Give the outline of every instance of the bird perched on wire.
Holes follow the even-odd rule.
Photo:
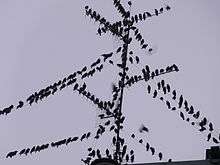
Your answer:
[[[149,151],[150,147],[150,144],[148,143],[146,143],[146,151]]]
[[[16,109],[21,108],[23,107],[24,103],[23,101],[19,101],[19,104],[16,108]]]
[[[214,143],[219,144],[220,143],[217,139],[213,137],[212,139]]]
[[[151,147],[150,146],[150,150],[153,156],[155,153],[155,148]]]
[[[153,94],[153,98],[156,98],[157,96],[157,90],[155,90]]]
[[[149,84],[147,88],[148,93],[150,93],[151,89],[151,86]]]
[[[180,117],[183,119],[181,120],[185,120],[185,118],[183,112],[180,111]]]
[[[18,151],[11,151],[13,152],[9,152],[6,157],[6,158],[10,157],[11,158],[16,155]]]
[[[200,111],[198,111],[192,116],[196,119],[198,119],[200,115]]]
[[[21,155],[25,153],[26,149],[22,149],[19,153],[19,155]]]
[[[104,62],[113,55],[113,52],[110,53],[106,54],[102,54],[101,56],[103,56],[104,60],[103,58]]]
[[[207,141],[210,141],[212,134],[210,132],[207,136]]]
[[[179,99],[178,106],[178,108],[181,108],[183,103],[183,96],[181,95]]]
[[[160,151],[158,155],[159,156],[159,160],[162,160],[163,155],[162,154]]]
[[[142,131],[149,132],[149,129],[148,128],[143,125],[145,124],[142,124],[139,129],[139,132],[142,133],[144,132]]]

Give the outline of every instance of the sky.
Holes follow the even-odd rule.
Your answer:
[[[140,82],[125,90],[122,110],[126,117],[124,128],[122,132],[130,149],[135,149],[135,163],[146,162],[157,162],[159,158],[145,151],[145,147],[129,136],[134,132],[138,137],[142,138],[164,154],[164,162],[170,158],[174,161],[196,160],[205,159],[205,149],[216,144],[206,141],[206,133],[200,133],[197,128],[182,120],[177,112],[170,112],[164,104],[158,99],[154,99],[147,92],[146,88],[148,84],[153,86],[163,79],[170,84],[172,89],[176,89],[178,96],[182,94],[195,109],[200,111],[202,116],[207,117],[208,121],[213,123],[216,135],[220,132],[219,107],[220,77],[218,72],[220,68],[219,62],[220,32],[220,12],[218,8],[220,4],[219,0],[177,0],[140,0],[132,2],[131,13],[135,14],[147,11],[153,12],[155,8],[163,7],[167,4],[172,7],[170,11],[137,24],[144,38],[154,50],[152,55],[142,50],[134,40],[129,48],[141,59],[139,65],[132,65],[130,70],[131,74],[141,74],[141,69],[148,64],[152,70],[174,64],[178,66],[180,71],[163,75],[148,82]],[[21,100],[25,100],[29,95],[86,66],[90,66],[102,54],[114,51],[122,44],[119,40],[108,33],[100,37],[96,34],[99,25],[85,15],[84,7],[88,5],[112,22],[120,20],[120,16],[114,8],[112,1],[95,0],[77,1],[65,0],[61,1],[55,0],[24,0],[16,1],[0,0],[0,73],[1,77],[0,86],[0,110]],[[60,140],[72,136],[79,136],[89,131],[95,133],[99,124],[104,122],[97,117],[100,113],[96,106],[86,99],[75,92],[69,87],[37,104],[23,107],[22,109],[0,117],[0,162],[5,165],[52,164],[57,165],[62,163],[69,164],[83,164],[80,159],[86,157],[88,146],[103,149],[109,148],[112,152],[114,148],[111,144],[111,134],[107,133],[98,141],[92,139],[42,151],[38,153],[26,156],[16,156],[11,159],[5,159],[8,152]],[[106,64],[102,72],[89,79],[84,80],[88,84],[87,88],[102,99],[107,100],[111,98],[111,85],[118,80],[118,68]],[[139,133],[138,129],[143,124],[150,129],[148,133]],[[121,2],[127,7],[127,0]]]

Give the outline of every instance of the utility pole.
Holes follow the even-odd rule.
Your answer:
[[[130,19],[126,18],[124,18],[123,22],[127,22],[127,25],[126,24],[125,28],[127,27],[128,29],[126,36],[124,41],[123,48],[124,51],[122,51],[121,60],[123,68],[123,71],[121,81],[121,88],[119,100],[119,107],[117,117],[117,127],[118,133],[117,131],[116,148],[116,160],[119,160],[120,164],[122,162],[122,158],[120,153],[121,151],[120,142],[119,137],[120,139],[120,126],[121,126],[120,122],[122,115],[122,110],[123,98],[125,83],[125,79],[127,68],[126,70],[127,64],[127,57],[129,41],[130,25]]]

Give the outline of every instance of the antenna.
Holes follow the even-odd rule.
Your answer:
[[[107,120],[104,124],[99,125],[96,134],[91,131],[86,132],[81,135],[76,135],[40,145],[36,145],[25,148],[19,151],[17,150],[10,152],[6,155],[6,158],[11,158],[17,155],[26,155],[61,146],[67,146],[72,143],[76,142],[80,142],[94,138],[98,140],[107,130],[114,131],[115,134],[112,138],[112,143],[115,148],[112,154],[107,147],[104,158],[100,149],[88,148],[88,156],[84,159],[80,160],[86,164],[97,165],[107,161],[110,164],[120,164],[124,162],[129,162],[133,163],[135,158],[135,154],[133,149],[128,149],[125,139],[121,136],[121,132],[125,118],[122,107],[124,95],[124,90],[142,81],[146,83],[151,80],[162,75],[180,71],[176,64],[172,64],[163,68],[153,70],[150,66],[146,65],[142,68],[139,75],[129,75],[128,72],[131,68],[127,64],[135,65],[140,63],[141,58],[133,52],[129,50],[129,45],[135,40],[139,43],[140,49],[144,50],[151,54],[155,50],[146,41],[140,31],[135,25],[150,18],[159,16],[160,15],[171,9],[168,5],[162,7],[151,12],[144,12],[139,14],[133,15],[122,5],[120,0],[113,0],[113,4],[115,8],[121,16],[121,20],[111,24],[106,18],[88,6],[85,6],[85,14],[101,26],[97,29],[97,34],[101,36],[108,32],[112,35],[117,37],[124,43],[115,50],[102,55],[98,58],[89,66],[85,66],[81,69],[72,73],[52,84],[28,96],[26,100],[20,100],[17,104],[8,106],[0,111],[0,115],[5,116],[14,111],[22,109],[25,106],[33,106],[33,104],[42,102],[48,97],[54,95],[65,88],[72,87],[73,91],[83,96],[97,106],[101,113],[98,118],[105,120],[111,118],[115,119],[113,124],[111,120]],[[147,84],[146,91],[153,99],[159,99],[166,107],[171,112],[176,112],[181,119],[193,126],[198,127],[200,132],[207,132],[207,141],[211,141],[216,144],[219,144],[220,140],[220,133],[218,138],[214,131],[213,123],[207,120],[207,118],[201,115],[200,111],[194,110],[194,106],[190,104],[188,100],[183,97],[177,90],[172,89],[171,85],[165,82],[165,80],[161,80],[154,86]],[[87,84],[83,81],[86,79],[94,76],[103,70],[106,65],[112,65],[120,70],[118,74],[120,80],[113,85],[112,90],[112,100],[105,101],[101,99],[87,89]],[[137,142],[144,147],[146,151],[151,153],[152,156],[157,156],[161,161],[163,158],[163,154],[147,141],[142,138],[137,138],[136,134],[130,132],[129,137]],[[111,58],[121,53],[121,60],[119,64]],[[142,132],[148,132],[148,129],[143,124],[139,131]],[[128,0],[128,7],[132,7],[132,2]]]

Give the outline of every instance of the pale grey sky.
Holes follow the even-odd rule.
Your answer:
[[[51,84],[86,65],[91,65],[101,54],[110,52],[120,46],[117,39],[107,34],[101,37],[96,34],[97,24],[89,18],[85,17],[84,6],[89,5],[111,21],[115,21],[121,19],[115,10],[111,1],[96,0],[76,1],[65,0],[61,1],[55,0],[24,0],[16,1],[0,0],[0,72],[1,76],[0,89],[0,108],[17,103],[20,99],[24,99],[32,93]],[[220,90],[219,64],[220,60],[219,52],[220,42],[220,13],[219,8],[220,4],[219,0],[166,0],[139,0],[134,2],[131,10],[133,14],[148,11],[152,11],[156,8],[169,4],[172,10],[137,25],[140,29],[144,37],[157,51],[152,55],[147,57],[146,52],[141,51],[135,42],[131,47],[141,58],[141,64],[132,68],[133,73],[140,73],[143,66],[147,64],[154,68],[162,68],[174,63],[179,66],[180,71],[162,76],[148,83],[153,84],[163,79],[187,99],[204,116],[214,123],[216,133],[220,132],[219,108],[220,104],[218,99]],[[92,103],[68,88],[40,103],[9,114],[8,116],[0,116],[0,164],[8,165],[51,164],[57,165],[62,163],[69,164],[83,164],[80,160],[86,156],[87,147],[93,146],[113,149],[110,143],[112,139],[105,135],[98,143],[92,140],[79,143],[73,143],[68,146],[62,146],[57,149],[53,148],[29,156],[17,156],[12,159],[5,159],[7,152],[59,140],[71,136],[80,135],[89,131],[95,132],[98,124],[97,109]],[[141,137],[148,140],[157,150],[164,153],[165,161],[169,158],[176,160],[188,160],[203,159],[205,155],[205,149],[215,144],[206,141],[206,133],[200,133],[196,128],[181,120],[178,113],[168,111],[166,106],[157,99],[153,99],[146,93],[146,84],[142,82],[126,90],[124,99],[123,110],[126,115],[125,129],[122,134],[127,138],[129,146],[135,150],[136,162],[151,162],[158,161],[157,157],[146,152],[143,146],[129,138],[130,132],[135,132]],[[89,90],[106,100],[111,98],[111,83],[117,80],[117,69],[107,65],[101,73],[87,81]],[[139,134],[138,129],[143,122],[150,130],[148,134]]]

